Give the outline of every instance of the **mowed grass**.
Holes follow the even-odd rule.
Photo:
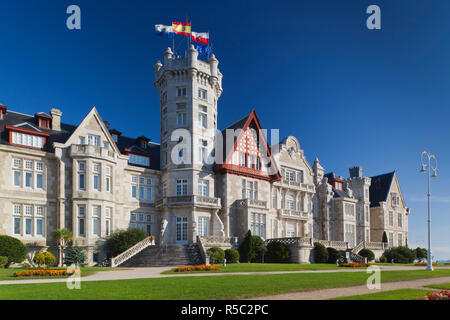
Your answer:
[[[450,283],[445,283],[443,284],[439,284],[429,285],[426,287],[432,288],[444,290],[450,290]]]
[[[33,270],[29,268],[10,268],[6,269],[0,268],[0,281],[7,280],[15,280],[38,279],[51,279],[62,278],[66,278],[69,276],[63,276],[57,277],[53,276],[49,276],[43,277],[45,276],[23,277],[15,277],[12,275],[16,272],[19,272],[29,270]],[[81,275],[82,277],[86,276],[91,275],[99,271],[110,271],[119,270],[114,268],[106,267],[81,267],[82,274]],[[66,269],[64,268],[49,268],[55,270],[62,269]]]
[[[225,267],[222,265],[216,265],[221,266],[221,270],[205,271],[200,271],[178,272],[174,272],[175,268],[167,271],[162,272],[162,274],[176,274],[199,273],[222,273],[245,272],[259,272],[282,271],[291,271],[314,270],[329,270],[344,269],[339,267],[334,264],[290,264],[260,263],[235,263],[233,264],[229,264]]]
[[[306,273],[266,275],[237,275],[174,277],[164,278],[81,282],[81,290],[68,290],[65,283],[24,284],[0,285],[0,299],[7,300],[109,300],[115,299],[122,300],[130,299],[145,300],[149,299],[158,300],[180,300],[235,299],[278,294],[290,292],[328,288],[342,287],[365,284],[369,275],[364,272],[328,272],[324,273]],[[422,270],[412,271],[383,271],[381,277],[383,282],[450,276],[450,270],[436,270],[432,273]]]
[[[425,297],[427,292],[430,292],[430,290],[416,289],[401,289],[397,290],[387,291],[369,294],[350,296],[335,298],[329,300],[418,300],[422,297]]]

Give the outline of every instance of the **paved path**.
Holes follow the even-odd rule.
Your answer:
[[[341,297],[367,294],[400,289],[423,289],[432,291],[432,289],[425,287],[429,285],[444,283],[450,283],[450,277],[441,277],[437,278],[433,278],[391,282],[381,283],[381,290],[369,290],[366,285],[341,288],[322,289],[318,290],[288,293],[270,296],[257,297],[248,300],[326,300]]]
[[[120,280],[131,279],[158,278],[188,276],[219,276],[224,275],[228,276],[235,275],[254,275],[277,274],[315,273],[327,273],[331,272],[335,273],[344,272],[366,272],[366,269],[348,269],[326,270],[312,270],[290,271],[260,272],[249,272],[227,273],[202,273],[180,274],[174,274],[162,275],[161,272],[172,269],[172,267],[153,267],[149,268],[143,268],[121,269],[119,268],[114,271],[100,271],[88,276],[81,278],[82,282],[89,281],[99,281]],[[68,280],[66,279],[32,279],[28,280],[8,280],[0,281],[0,285],[17,284],[50,283],[65,282]],[[389,271],[396,270],[400,271],[413,270],[420,270],[420,267],[408,266],[381,266],[382,271]],[[448,268],[442,267],[442,269],[450,269]],[[440,267],[435,268],[440,270]]]

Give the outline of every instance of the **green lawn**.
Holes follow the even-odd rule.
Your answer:
[[[10,268],[6,269],[0,268],[0,281],[7,280],[14,280],[37,279],[44,279],[48,278],[52,279],[57,278],[66,278],[69,276],[56,277],[52,276],[44,277],[38,277],[40,276],[34,277],[15,277],[12,275],[16,272],[19,272],[27,270],[32,270],[29,268]],[[81,269],[82,273],[82,277],[85,276],[91,275],[99,271],[108,271],[121,270],[108,267],[82,267]],[[66,269],[64,268],[50,268],[53,269]]]
[[[450,283],[445,283],[443,284],[439,284],[429,285],[426,287],[439,289],[446,290],[450,290]]]
[[[278,294],[290,292],[357,285],[362,285],[366,283],[368,276],[365,272],[343,272],[339,273],[327,272],[325,273],[317,273],[262,275],[237,275],[176,277],[164,278],[124,280],[85,282],[81,282],[81,290],[68,290],[65,283],[24,284],[10,285],[0,285],[0,299],[15,300],[31,300],[35,299],[54,300],[86,300],[137,299],[141,300],[150,299],[190,299],[194,300],[217,299],[233,299]],[[450,269],[428,272],[423,270],[403,271],[382,271],[382,282],[450,276]]]
[[[328,270],[345,269],[336,266],[335,264],[293,264],[257,263],[236,263],[234,264],[229,264],[224,268],[223,266],[221,270],[207,271],[201,271],[179,272],[174,272],[175,268],[167,271],[162,272],[162,274],[176,274],[199,273],[221,273],[244,272],[259,272],[282,271],[291,271],[314,270]]]
[[[415,289],[400,289],[396,290],[361,295],[349,296],[331,299],[329,300],[418,300],[422,297],[425,297],[427,292],[431,290]]]

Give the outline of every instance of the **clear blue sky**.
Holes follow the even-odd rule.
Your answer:
[[[450,258],[449,217],[450,196],[448,184],[449,179],[450,53],[450,2],[446,1],[247,1],[155,1],[17,0],[0,3],[0,102],[15,110],[32,114],[55,107],[62,108],[64,122],[78,124],[93,105],[97,106],[102,116],[115,128],[131,136],[145,135],[159,142],[159,98],[153,86],[153,66],[170,43],[165,39],[154,36],[154,24],[169,24],[175,20],[185,21],[187,13],[196,32],[210,31],[221,70],[224,75],[224,92],[219,104],[219,127],[222,128],[256,109],[264,128],[280,128],[282,136],[296,135],[311,164],[317,155],[325,169],[346,177],[350,166],[361,165],[368,176],[397,170],[407,205],[412,208],[409,224],[409,246],[426,246],[426,176],[419,174],[419,154],[425,149],[435,153],[439,162],[439,178],[432,181],[433,239],[434,254],[438,259]],[[382,31],[370,31],[365,27],[366,9],[371,4],[380,5],[382,13]],[[82,12],[82,31],[69,31],[66,27],[66,8],[72,4],[80,5]]]

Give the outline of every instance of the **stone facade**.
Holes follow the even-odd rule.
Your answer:
[[[160,95],[161,144],[157,144],[144,137],[128,138],[104,122],[94,107],[78,126],[64,124],[61,110],[51,109],[50,114],[38,113],[34,116],[17,113],[1,106],[0,180],[0,233],[17,237],[29,246],[30,251],[40,249],[56,250],[52,230],[66,228],[73,232],[75,243],[88,249],[89,263],[97,263],[107,258],[103,245],[107,237],[115,230],[137,227],[156,237],[157,244],[194,244],[198,236],[217,239],[241,239],[248,230],[264,239],[295,238],[294,254],[297,262],[306,263],[311,261],[310,250],[315,239],[346,242],[350,248],[361,242],[381,241],[382,232],[387,232],[393,244],[406,243],[409,209],[405,206],[395,172],[385,199],[372,199],[372,191],[377,193],[373,178],[363,177],[360,168],[352,168],[348,180],[326,173],[317,158],[310,167],[297,138],[290,136],[270,147],[263,135],[252,134],[262,129],[255,111],[222,131],[233,130],[234,136],[226,138],[217,131],[218,101],[222,93],[222,75],[214,55],[205,63],[192,46],[183,58],[177,57],[167,48],[162,63],[158,61],[154,67],[155,79],[154,84]]]

